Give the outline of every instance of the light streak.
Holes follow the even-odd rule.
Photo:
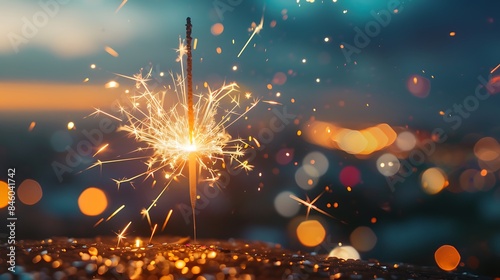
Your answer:
[[[107,222],[108,221],[113,217],[124,208],[125,208],[125,205],[120,206],[117,210],[115,210],[105,221]]]
[[[237,56],[239,58],[240,56],[246,48],[255,35],[256,34],[257,34],[263,29],[264,21],[264,15],[262,15],[260,23],[253,29],[253,33],[252,33],[247,41]],[[265,8],[264,9],[265,11]]]
[[[162,227],[162,231],[164,230],[172,214],[173,210],[172,208],[167,215]]]

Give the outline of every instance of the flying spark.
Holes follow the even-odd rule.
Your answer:
[[[490,71],[490,74],[492,74],[497,70],[500,68],[500,64],[498,64],[495,68]]]
[[[109,145],[108,143],[104,145],[97,150],[96,153],[94,153],[92,157],[94,157],[101,152],[106,149]]]
[[[107,222],[108,221],[113,217],[124,208],[125,208],[125,205],[120,206],[117,210],[115,210],[105,221]]]
[[[267,103],[273,105],[281,105],[283,104],[276,101],[268,100],[264,100],[261,102]]]
[[[173,211],[173,209],[171,209],[167,215],[162,227],[162,231],[164,230],[170,218]]]
[[[306,220],[307,220],[311,209],[313,209],[329,217],[334,218],[333,216],[315,206],[314,203],[322,196],[324,192],[322,192],[315,198],[311,201],[310,200],[308,196],[306,196],[306,201],[303,200],[299,198],[292,194],[289,195],[289,197],[298,202],[306,206],[307,208]]]
[[[127,0],[123,0],[119,7],[115,10],[115,13],[119,13],[117,12],[129,1]]]
[[[246,48],[250,42],[253,38],[255,34],[257,34],[263,29],[264,21],[264,15],[262,15],[261,20],[259,24],[253,28],[253,32],[241,50],[237,56],[237,57],[241,57],[240,56]]]
[[[125,233],[128,228],[131,224],[132,222],[130,221],[121,232],[122,233],[117,234],[117,239],[118,239],[116,248],[117,246],[117,249],[121,240],[126,238],[125,235]]]

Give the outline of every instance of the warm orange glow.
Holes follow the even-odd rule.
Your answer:
[[[480,173],[481,176],[485,177],[488,173],[489,172],[485,169],[482,169]]]
[[[108,203],[105,193],[101,190],[94,187],[90,187],[82,192],[78,199],[78,205],[82,213],[88,216],[95,216],[101,214],[106,208]]]
[[[105,84],[105,86],[106,89],[114,88],[118,88],[119,87],[119,83],[115,81],[111,81]]]
[[[117,52],[112,48],[108,46],[106,46],[105,49],[105,51],[109,54],[114,57],[118,57],[119,56],[118,52]]]
[[[358,250],[358,251],[365,252],[369,251],[373,249],[377,242],[377,237],[373,231],[368,227],[362,226],[360,226],[353,231],[350,236],[350,241],[354,248]]]
[[[267,89],[271,90],[273,87],[271,84],[268,84],[267,87]]]
[[[88,111],[95,108],[109,107],[114,101],[119,99],[119,92],[107,91],[101,85],[81,84],[48,83],[42,82],[0,82],[0,87],[5,94],[0,94],[0,111],[68,111],[83,110]]]
[[[312,120],[304,128],[304,134],[309,142],[324,147],[334,149],[340,149],[348,153],[358,155],[369,155],[375,152],[383,149],[391,145],[396,140],[397,136],[396,132],[389,125],[384,123],[374,126],[359,130],[344,128],[331,123]]]
[[[221,35],[224,30],[224,25],[220,23],[217,23],[211,26],[211,33],[216,36]]]
[[[436,194],[440,192],[448,183],[446,174],[439,168],[433,167],[424,171],[421,178],[421,184],[424,191],[429,194]]]
[[[29,132],[33,131],[34,127],[35,129],[36,124],[37,123],[33,121],[30,123],[30,127],[29,125],[28,131],[31,131]]]
[[[326,231],[322,225],[318,221],[314,220],[308,220],[301,222],[297,228],[296,233],[297,231],[297,236],[301,244],[308,247],[313,247],[319,245],[324,239],[326,235]]]
[[[453,31],[448,34],[452,37],[454,37],[456,34],[456,32]]]
[[[435,260],[438,266],[442,269],[446,271],[451,271],[455,269],[457,269],[456,268],[460,262],[460,255],[456,248],[450,245],[444,245],[439,248],[436,251],[434,255],[435,255]]]
[[[491,137],[485,137],[477,141],[474,147],[474,153],[477,158],[483,161],[493,161],[500,157],[500,146],[496,139]]]
[[[221,54],[222,52],[222,51],[221,47],[217,47],[216,50],[217,54]]]
[[[28,205],[33,205],[37,203],[42,197],[43,191],[42,193],[42,189],[40,185],[37,181],[30,179],[25,179],[19,186],[17,190],[17,195],[20,201],[25,204]]]
[[[9,189],[7,183],[3,181],[0,181],[0,208],[3,208],[7,206],[9,201],[8,194]]]

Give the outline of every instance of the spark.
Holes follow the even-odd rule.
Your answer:
[[[35,129],[36,123],[35,121],[32,121],[29,126],[28,131],[31,131],[29,132],[33,131],[34,127]]]
[[[148,244],[151,244],[152,239],[154,235],[154,234],[156,231],[158,224],[155,224],[150,237]]]
[[[498,64],[495,68],[490,71],[490,74],[492,74],[497,70],[500,68],[500,64]]]
[[[105,115],[116,120],[121,122],[123,121],[122,119],[115,116],[99,109],[97,108],[93,108],[96,110],[93,113],[86,117],[102,114]]]
[[[104,218],[102,218],[96,222],[93,227],[97,227],[98,225],[104,221]]]
[[[292,194],[289,195],[289,197],[298,202],[306,206],[307,208],[306,220],[307,220],[311,209],[313,209],[329,217],[334,218],[333,216],[315,206],[314,203],[325,193],[323,192],[311,201],[307,195],[306,197],[306,201],[303,200],[299,198]]]
[[[171,209],[167,215],[162,227],[162,231],[164,230],[170,218],[173,211],[173,209]]]
[[[122,233],[117,234],[117,239],[118,239],[116,248],[117,247],[118,249],[119,244],[122,239],[126,239],[125,234],[126,231],[131,224],[132,222],[130,221],[121,232]]]
[[[94,153],[92,157],[94,157],[101,152],[106,149],[109,145],[109,143],[105,144],[100,148],[95,152],[97,153]]]
[[[142,209],[141,212],[141,214],[147,218],[149,226],[152,227],[151,219],[149,213],[149,209]]]
[[[241,50],[237,56],[237,57],[241,57],[240,56],[246,48],[250,42],[253,38],[255,34],[257,34],[263,29],[264,21],[264,15],[262,15],[260,23],[255,27],[253,28],[253,32]],[[265,11],[265,6],[264,9]]]
[[[108,221],[113,217],[124,208],[125,208],[125,205],[120,206],[117,210],[115,210],[105,221],[107,222]]]
[[[261,102],[267,103],[273,105],[281,105],[283,104],[276,101],[268,100],[270,101],[266,100],[264,100]]]
[[[202,173],[206,173],[202,180],[213,182],[218,180],[220,167],[225,161],[236,162],[238,167],[247,171],[252,170],[253,166],[241,159],[245,154],[245,150],[252,147],[244,140],[240,138],[233,138],[226,130],[258,104],[259,100],[249,101],[249,105],[240,104],[240,94],[237,83],[225,84],[221,87],[213,90],[207,85],[207,92],[194,92],[192,99],[192,108],[188,101],[188,85],[184,70],[184,57],[188,52],[187,48],[183,41],[179,38],[178,56],[177,60],[180,64],[181,74],[174,75],[171,71],[172,85],[164,87],[163,91],[153,92],[147,87],[152,75],[152,69],[147,73],[139,72],[131,77],[118,74],[117,75],[134,81],[137,89],[129,95],[127,100],[130,104],[120,104],[116,115],[97,109],[91,115],[97,115],[102,114],[120,122],[118,131],[127,133],[129,137],[134,139],[139,146],[129,152],[130,157],[123,157],[116,159],[103,160],[99,159],[86,170],[108,164],[132,161],[140,161],[144,163],[146,168],[132,176],[113,180],[119,189],[121,184],[128,183],[132,185],[134,180],[138,179],[159,178],[154,174],[169,174],[167,181],[160,192],[147,208],[140,213],[149,217],[149,212],[168,188],[171,182],[185,175],[185,170],[189,168],[190,191],[190,197],[193,197],[193,188],[199,181],[197,177]],[[188,168],[193,163],[195,167]]]
[[[127,0],[123,0],[119,7],[115,10],[115,14],[119,12],[118,11],[129,1]]]
[[[109,54],[114,57],[118,57],[119,55],[117,51],[112,48],[108,46],[105,46],[104,50]]]

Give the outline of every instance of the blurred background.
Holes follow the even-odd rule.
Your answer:
[[[333,249],[337,255],[390,262],[407,262],[500,277],[500,188],[500,130],[498,113],[500,85],[499,31],[498,1],[482,1],[471,3],[452,1],[285,0],[141,1],[66,0],[14,1],[0,0],[0,208],[0,219],[7,219],[8,168],[15,168],[17,239],[37,239],[55,236],[87,237],[118,234],[130,221],[127,237],[149,236],[152,230],[140,212],[155,199],[169,180],[160,175],[117,185],[115,181],[145,172],[144,160],[121,161],[87,169],[97,162],[134,157],[130,152],[145,146],[118,129],[123,123],[103,113],[95,115],[96,109],[116,115],[118,103],[126,102],[136,90],[135,82],[122,76],[150,73],[149,89],[159,91],[173,84],[169,73],[180,73],[178,58],[179,38],[184,38],[186,17],[191,17],[193,25],[193,75],[198,95],[232,81],[238,83],[242,98],[261,102],[227,130],[233,136],[248,140],[247,162],[255,168],[248,172],[225,165],[220,168],[220,181],[215,186],[200,182],[197,216],[199,238],[235,238],[279,243],[290,249],[328,255]],[[186,178],[178,175],[149,213],[151,220],[161,226],[172,209],[167,226],[156,235],[192,235],[192,218]],[[442,253],[457,262],[443,262]]]

